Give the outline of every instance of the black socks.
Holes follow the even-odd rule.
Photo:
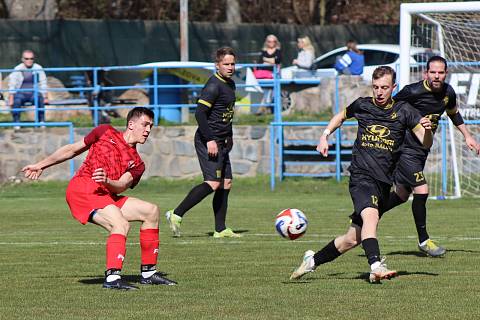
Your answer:
[[[185,198],[174,211],[175,214],[181,217],[183,217],[185,213],[193,207],[200,202],[211,193],[214,191],[208,183],[204,182],[191,189]]]
[[[334,240],[330,242],[313,256],[314,258],[315,266],[319,266],[320,265],[334,260],[341,255],[341,254],[335,246],[334,244]]]
[[[228,206],[228,198],[230,190],[228,189],[219,188],[215,192],[212,203],[214,213],[215,217],[215,231],[220,232],[226,229],[225,223],[227,210]]]
[[[362,245],[368,260],[369,265],[372,265],[373,263],[381,261],[380,258],[380,251],[378,241],[376,238],[367,238],[362,241]]]
[[[429,239],[429,236],[426,229],[426,203],[428,198],[428,194],[413,194],[412,209],[414,219],[419,240],[419,244]]]

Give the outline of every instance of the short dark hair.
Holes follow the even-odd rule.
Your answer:
[[[150,119],[154,119],[154,115],[153,111],[145,107],[135,107],[135,108],[129,111],[127,115],[127,125],[128,127],[128,122],[133,118],[139,118],[143,115],[145,115],[149,117]]]
[[[386,75],[391,75],[392,77],[392,83],[395,83],[396,79],[396,73],[394,69],[388,66],[380,66],[375,69],[372,75],[372,80],[375,80],[381,78]]]
[[[231,55],[235,57],[236,58],[235,52],[234,52],[233,48],[229,47],[222,47],[218,49],[217,48],[215,55],[215,62],[218,63],[223,60],[223,58],[227,55]]]
[[[440,56],[436,55],[431,57],[430,57],[427,62],[427,72],[430,68],[430,63],[433,62],[441,62],[443,63],[445,67],[445,71],[447,71],[447,63],[446,59]]]

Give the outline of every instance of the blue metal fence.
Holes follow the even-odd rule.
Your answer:
[[[89,105],[86,99],[81,100],[75,99],[71,101],[62,101],[57,104],[70,105],[74,102],[87,105],[84,107],[64,107],[60,109],[49,107],[39,108],[38,106],[40,91],[38,80],[38,73],[41,71],[52,74],[57,73],[73,73],[77,80],[74,87],[56,88],[47,88],[51,92],[67,92],[78,93],[80,97],[86,92],[97,93],[104,91],[123,90],[136,89],[153,90],[152,99],[147,107],[152,108],[155,116],[154,121],[157,126],[163,111],[174,108],[193,108],[197,104],[179,103],[161,103],[158,91],[159,89],[200,90],[204,84],[184,83],[186,84],[162,84],[159,80],[159,73],[166,72],[165,69],[179,69],[183,68],[194,69],[208,69],[213,73],[215,68],[213,63],[196,64],[183,63],[185,64],[153,65],[130,66],[88,67],[74,67],[48,68],[32,70],[34,77],[34,84],[33,89],[21,89],[11,90],[1,88],[0,92],[33,92],[35,110],[29,110],[25,108],[0,108],[0,112],[21,111],[35,111],[35,124],[39,121],[38,111],[53,111],[84,110],[93,111],[93,125],[99,125],[99,112],[106,110],[134,108],[130,105],[100,106],[97,99],[93,99],[93,105]],[[151,78],[151,82],[144,82],[139,85],[126,85],[102,86],[99,80],[99,73],[102,71],[128,71],[131,70],[152,72]],[[276,66],[271,66],[274,78],[270,81],[251,84],[243,82],[236,84],[237,88],[258,87],[265,89],[272,88],[274,92],[274,102],[268,103],[235,104],[240,107],[247,106],[253,108],[265,106],[273,107],[275,115],[281,114],[281,100],[278,70]],[[91,86],[87,86],[77,79],[79,72],[92,72],[92,77]],[[270,66],[255,64],[238,64],[236,69],[259,67],[267,68]],[[10,73],[17,70],[11,69],[0,69],[0,73]],[[24,121],[15,125],[25,125]],[[56,103],[52,100],[51,104]]]
[[[330,146],[334,146],[334,150],[328,150],[328,156],[334,156],[334,160],[326,160],[315,150],[319,140],[299,140],[285,139],[283,130],[287,127],[325,127],[329,124],[326,120],[319,122],[272,122],[270,125],[270,132],[271,176],[270,183],[272,191],[275,187],[277,175],[280,181],[289,176],[330,177],[335,177],[337,181],[340,181],[342,174],[342,165],[349,162],[342,160],[342,157],[351,155],[351,149],[352,141],[348,140],[342,140],[342,128],[336,129],[334,139],[330,141]],[[321,173],[308,173],[286,172],[286,166],[334,166],[335,170]],[[318,156],[318,161],[284,161],[284,155],[313,155]],[[310,150],[285,150],[285,147],[294,143],[306,146],[311,146]],[[345,121],[342,126],[356,126],[358,122],[352,121]]]

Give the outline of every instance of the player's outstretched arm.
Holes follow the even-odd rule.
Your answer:
[[[346,117],[345,112],[342,111],[334,116],[330,121],[320,138],[319,144],[317,146],[316,150],[320,153],[325,157],[329,156],[328,155],[328,147],[329,149],[328,140],[328,136],[341,126],[346,119]]]
[[[96,182],[101,183],[106,186],[108,190],[115,194],[119,194],[123,192],[129,188],[132,184],[134,179],[131,173],[129,172],[124,173],[118,180],[113,180],[108,178],[106,173],[103,168],[97,168],[92,175],[92,179]]]
[[[470,133],[466,125],[462,123],[462,124],[456,126],[460,132],[461,132],[464,137],[465,141],[465,143],[468,147],[470,150],[474,150],[477,155],[480,155],[480,146]]]
[[[424,117],[420,119],[420,126],[417,127],[419,128],[415,128],[413,132],[414,132],[419,141],[422,142],[423,146],[427,148],[429,148],[432,146],[433,142],[432,126],[431,122],[428,118]]]
[[[66,145],[58,149],[52,154],[44,159],[36,163],[25,166],[21,171],[24,172],[25,177],[29,179],[36,180],[40,177],[44,169],[70,159],[83,152],[87,149],[83,139],[75,143]]]

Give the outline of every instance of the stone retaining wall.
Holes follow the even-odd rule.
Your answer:
[[[193,143],[193,137],[197,127],[191,126],[180,126],[176,127],[158,127],[153,129],[147,143],[137,147],[146,165],[145,178],[157,176],[176,178],[183,178],[197,176],[201,174]],[[69,142],[68,128],[23,128],[19,130],[7,129],[0,129],[0,182],[22,177],[20,171],[23,166],[38,161]],[[267,126],[238,126],[234,128],[235,143],[230,155],[234,175],[241,176],[254,176],[259,173],[265,174],[270,172],[269,131]],[[41,179],[48,180],[65,180],[69,178],[69,164],[66,162],[44,172]],[[86,135],[92,128],[76,128],[75,133],[75,141]],[[87,153],[75,158],[75,168],[77,170]]]

